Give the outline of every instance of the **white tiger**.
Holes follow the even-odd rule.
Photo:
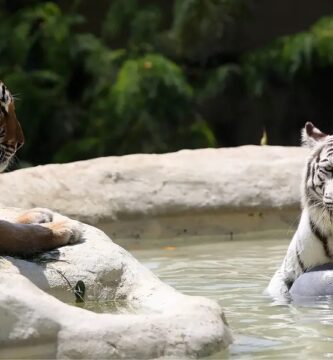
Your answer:
[[[284,297],[289,295],[289,290],[296,279],[304,272],[316,266],[324,264],[333,261],[333,136],[325,134],[315,127],[312,123],[308,122],[302,132],[302,140],[303,144],[311,148],[311,154],[307,160],[302,182],[302,205],[303,209],[299,225],[288,248],[286,255],[281,265],[272,278],[266,291],[272,296],[279,298]]]

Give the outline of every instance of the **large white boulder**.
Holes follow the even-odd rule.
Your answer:
[[[39,256],[32,261],[28,261],[7,257],[0,259],[0,358],[4,354],[14,356],[16,350],[25,345],[49,343],[47,356],[51,358],[68,359],[84,358],[95,359],[128,358],[148,359],[164,356],[182,357],[186,356],[197,357],[208,355],[232,343],[232,337],[219,305],[213,301],[202,297],[193,297],[181,294],[161,281],[123,249],[111,241],[101,230],[82,224],[84,241],[76,245],[63,247]],[[109,300],[118,304],[119,310],[113,314],[99,314],[68,305],[45,292],[56,294],[61,300],[74,301],[74,295],[71,289],[78,280],[83,280],[86,286],[86,300],[91,301]],[[45,351],[38,355],[45,356]]]
[[[38,206],[51,208],[63,214],[91,224],[97,224],[113,237],[149,237],[164,236],[225,234],[272,229],[284,229],[294,225],[299,209],[301,172],[308,150],[300,147],[258,146],[243,146],[236,148],[185,150],[168,154],[138,154],[119,157],[108,157],[60,165],[50,165],[24,169],[0,176],[1,202],[4,206],[13,206],[27,208]]]

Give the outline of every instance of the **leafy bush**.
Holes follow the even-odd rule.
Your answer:
[[[27,1],[18,10],[8,15],[3,4],[0,8],[0,70],[7,85],[16,95],[18,116],[22,123],[27,140],[21,156],[30,163],[64,162],[100,156],[138,152],[158,152],[173,151],[184,147],[191,148],[221,145],[220,123],[229,111],[229,128],[234,130],[238,115],[236,110],[230,118],[231,109],[242,109],[248,105],[268,111],[268,95],[275,85],[287,87],[291,84],[301,84],[306,89],[318,69],[333,68],[333,17],[321,19],[308,31],[278,39],[266,48],[250,52],[232,62],[216,55],[223,52],[223,37],[226,29],[233,20],[244,13],[244,0],[176,0],[168,2],[129,0],[113,0],[102,21],[101,35],[79,32],[77,26],[85,21],[77,12],[78,1],[71,2],[70,11],[64,12],[53,2]],[[221,109],[221,116],[210,118],[208,109],[213,99]]]
[[[244,75],[250,91],[256,95],[262,95],[265,85],[273,79],[278,79],[285,82],[297,81],[297,77],[311,77],[311,73],[315,71],[319,68],[333,67],[333,17],[326,17],[321,19],[311,27],[309,31],[303,32],[280,38],[273,42],[270,46],[248,54],[244,57],[243,64]]]
[[[63,13],[55,3],[49,2],[25,7],[10,17],[3,11],[0,15],[0,52],[2,59],[0,66],[4,81],[13,92],[18,91],[16,104],[18,116],[22,123],[27,140],[22,157],[32,163],[63,162],[105,155],[135,152],[163,152],[188,147],[212,146],[216,144],[214,136],[207,123],[197,110],[194,92],[182,67],[164,55],[156,52],[156,42],[161,16],[161,9],[155,6],[141,6],[136,0],[126,1],[116,1],[111,5],[103,27],[104,40],[90,33],[73,32],[74,27],[85,19],[74,13]],[[113,49],[107,43],[122,32],[124,26],[130,27],[126,47]]]

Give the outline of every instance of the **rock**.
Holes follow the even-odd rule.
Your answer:
[[[29,261],[7,257],[0,261],[0,354],[16,354],[12,350],[28,344],[50,344],[48,357],[52,358],[67,359],[85,358],[98,359],[129,358],[146,359],[164,356],[183,357],[199,357],[208,355],[225,347],[232,342],[231,332],[225,322],[223,313],[218,304],[209,299],[184,295],[162,282],[128,253],[109,239],[102,231],[87,225],[83,225],[84,241],[76,245],[63,247],[41,255]],[[110,300],[120,304],[117,314],[99,314],[66,304],[43,291],[58,295],[59,299],[73,302],[75,297],[69,286],[74,287],[78,280],[83,280],[86,287],[86,297],[90,300]]]
[[[60,165],[49,165],[26,169],[0,175],[0,186],[2,190],[1,201],[2,205],[27,208],[36,207],[50,207],[56,211],[85,222],[97,225],[113,237],[163,237],[193,235],[227,235],[262,230],[285,229],[295,225],[295,219],[299,213],[300,187],[301,173],[308,150],[300,147],[258,146],[243,146],[236,148],[185,150],[174,153],[158,155],[137,154],[119,157],[108,157]]]
[[[290,290],[290,294],[294,302],[305,302],[314,300],[314,298],[325,296],[333,296],[333,263],[328,263],[313,268],[299,276],[295,281],[292,286]]]

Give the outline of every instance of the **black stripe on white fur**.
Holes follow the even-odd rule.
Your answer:
[[[321,243],[323,247],[325,254],[327,258],[333,259],[333,255],[332,251],[329,246],[328,242],[328,238],[322,233],[319,227],[317,227],[315,223],[310,218],[309,221],[311,230],[315,236]]]
[[[5,138],[6,132],[5,124],[3,121],[3,125],[0,128],[0,171],[3,171],[7,166],[16,151],[16,146],[8,144],[4,144],[3,142]],[[0,116],[4,117],[8,113],[9,105],[13,102],[13,98],[11,94],[5,85],[0,80]]]

